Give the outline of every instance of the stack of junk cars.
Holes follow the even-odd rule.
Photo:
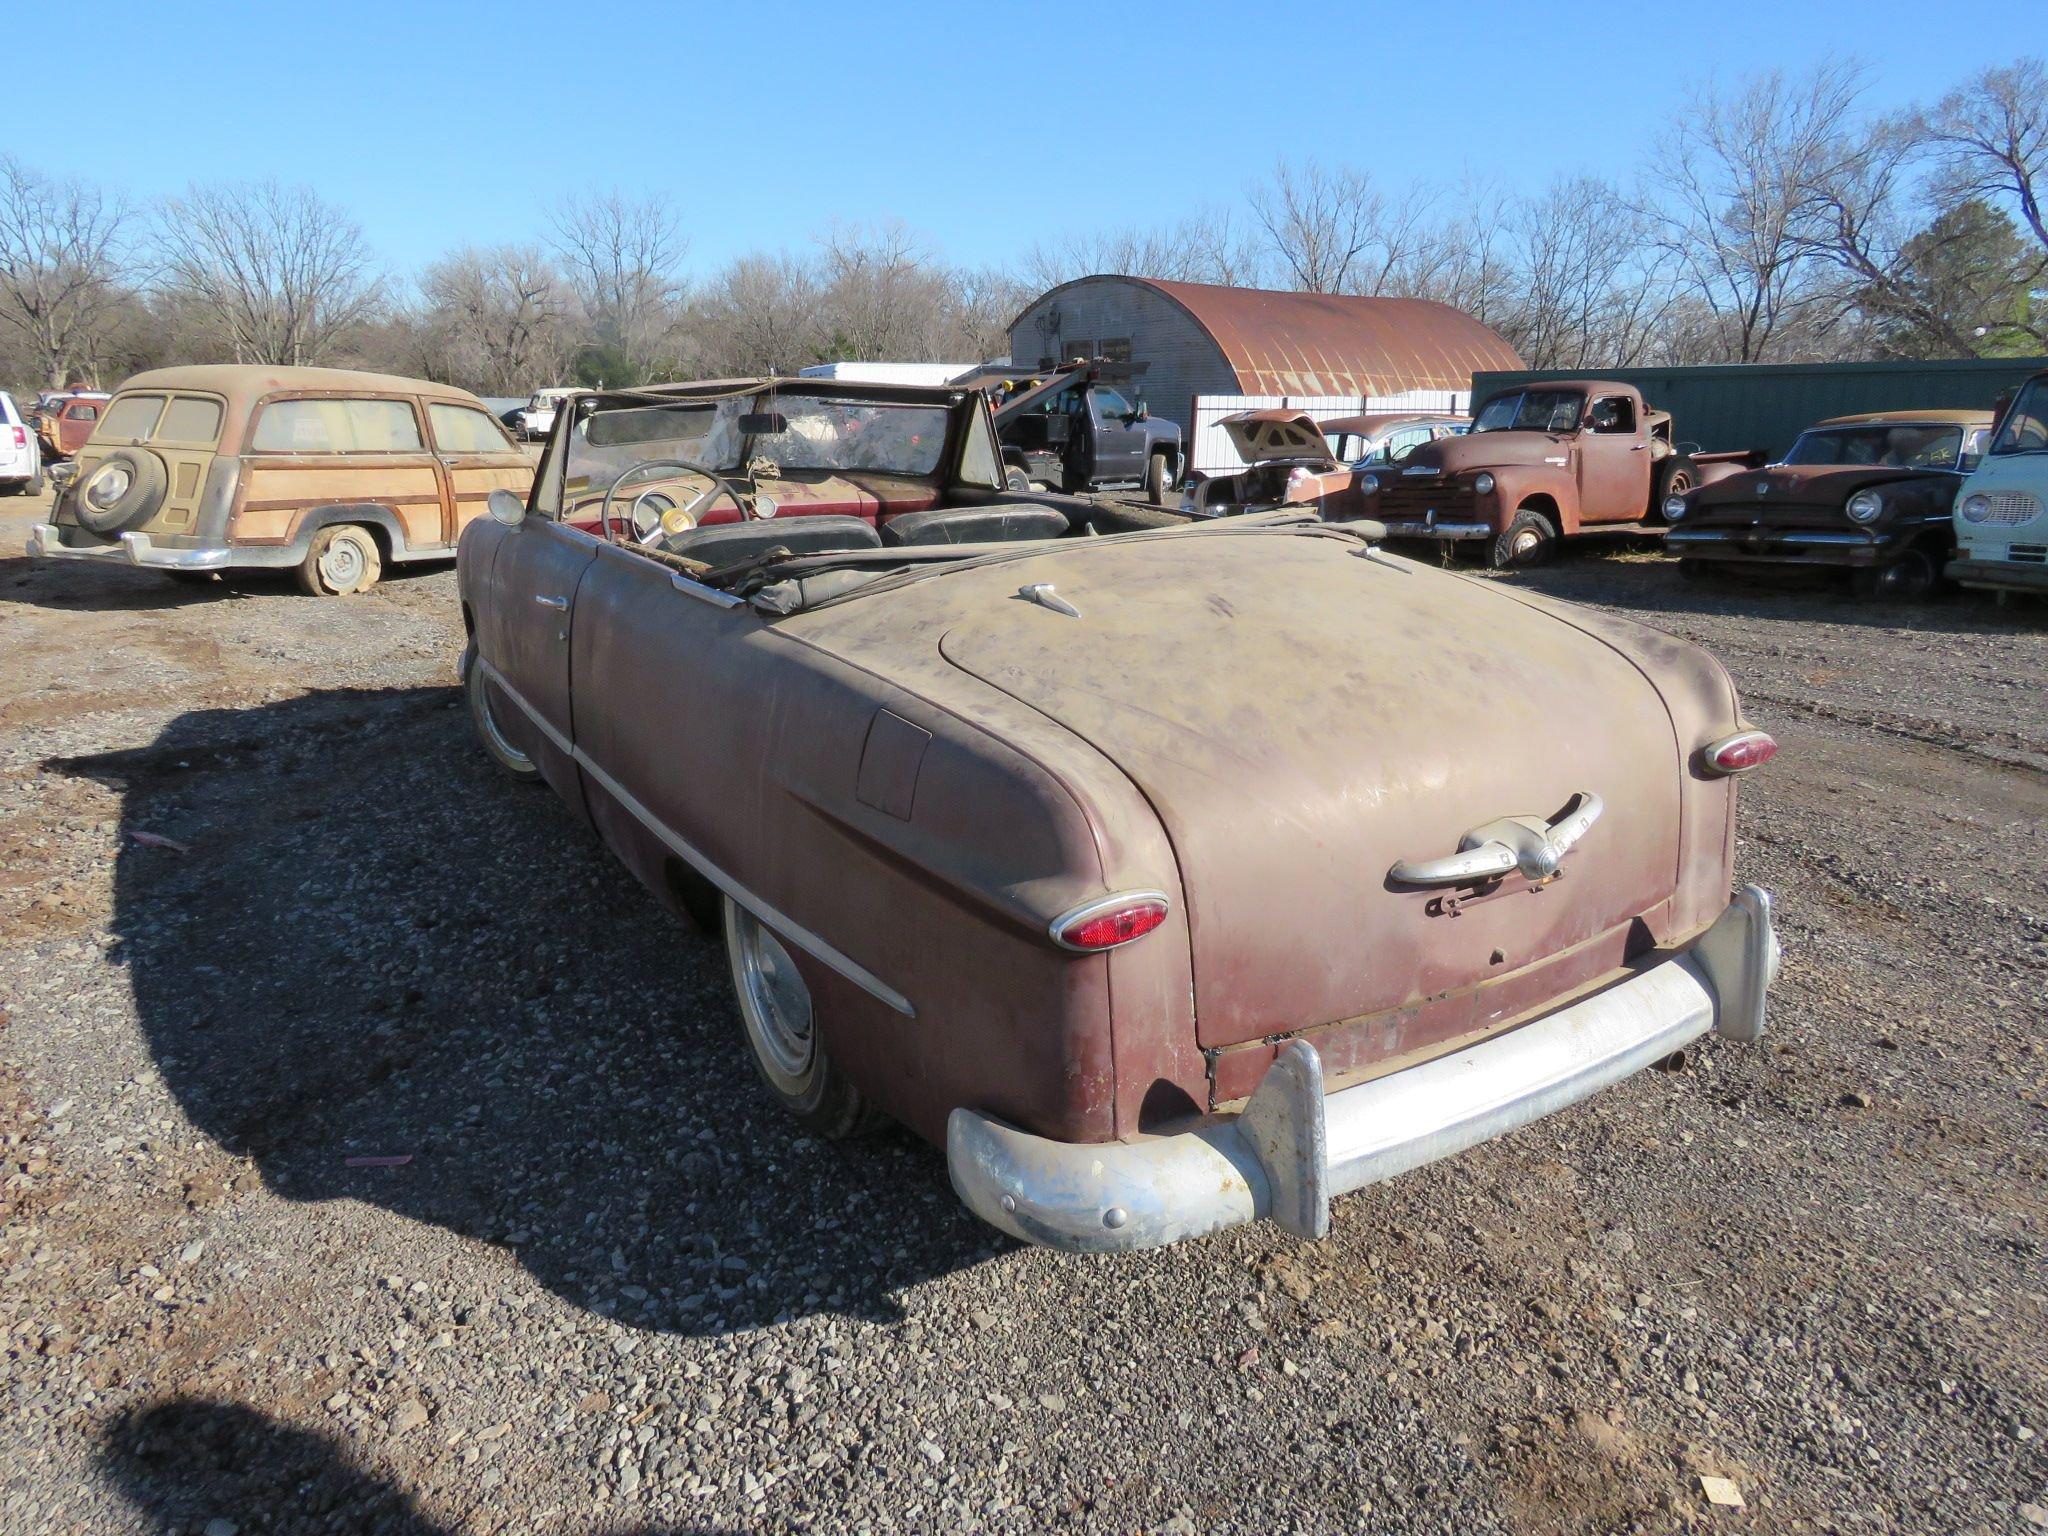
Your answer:
[[[1191,484],[1178,507],[1152,505],[1164,475],[1123,465],[1140,497],[1089,495],[1103,458],[1019,460],[983,387],[815,378],[733,380],[562,395],[537,470],[473,396],[414,380],[319,370],[220,367],[144,373],[112,395],[33,551],[50,559],[120,561],[180,574],[290,568],[316,593],[361,592],[386,562],[456,557],[464,693],[482,748],[511,781],[549,785],[659,899],[725,939],[741,1040],[768,1092],[812,1132],[835,1137],[893,1118],[942,1148],[959,1198],[1012,1237],[1085,1252],[1151,1247],[1257,1219],[1319,1237],[1334,1199],[1559,1110],[1710,1034],[1757,1041],[1779,955],[1767,893],[1734,884],[1736,785],[1775,754],[1711,655],[1640,625],[1392,552],[1399,539],[1519,565],[1597,526],[1662,528],[1684,567],[1838,564],[1873,591],[1917,591],[1939,577],[2015,590],[2043,587],[2048,374],[2031,381],[2003,413],[1903,412],[1818,423],[1780,464],[1688,452],[1633,388],[1596,380],[1510,389],[1462,419],[1246,412],[1228,422],[1247,468]],[[1095,416],[1101,373],[1083,369],[1039,415]]]

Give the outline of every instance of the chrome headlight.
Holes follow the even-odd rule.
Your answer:
[[[1381,488],[1381,483],[1379,477],[1373,474],[1364,474],[1357,482],[1357,488],[1364,495],[1376,494]]]
[[[1473,490],[1481,496],[1490,494],[1494,491],[1496,483],[1495,478],[1491,473],[1482,471],[1475,478],[1473,482]]]
[[[1975,493],[1963,498],[1959,510],[1965,519],[1974,523],[1983,523],[1988,519],[1990,512],[1990,498],[1982,493]]]
[[[1868,523],[1876,519],[1883,508],[1882,498],[1874,491],[1864,490],[1850,497],[1846,505],[1847,514],[1858,523]]]
[[[1663,513],[1667,520],[1672,521],[1680,520],[1688,510],[1685,496],[1678,494],[1668,495],[1663,504]]]

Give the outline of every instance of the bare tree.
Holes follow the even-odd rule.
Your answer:
[[[1202,207],[1170,226],[1149,230],[1130,227],[1099,230],[1033,246],[1025,258],[1024,276],[1040,293],[1074,278],[1100,274],[1151,277],[1158,280],[1256,286],[1262,279],[1263,256],[1258,241],[1243,230],[1230,210]]]
[[[1947,95],[1926,119],[1925,131],[1942,156],[1946,201],[1951,205],[1974,198],[1999,206],[2010,206],[2048,258],[2048,148],[2048,69],[2040,58],[2028,58],[2006,67],[1989,69],[1967,85]]]
[[[238,361],[290,365],[321,361],[345,332],[375,316],[385,297],[358,224],[343,211],[320,200],[311,189],[269,182],[199,186],[165,203],[156,236],[162,260],[161,283],[212,324],[218,343]]]
[[[635,199],[616,192],[561,203],[552,216],[553,243],[595,338],[636,375],[632,383],[644,378],[673,352],[686,289],[681,267],[690,245],[679,210],[664,194]]]
[[[11,156],[0,158],[0,321],[21,334],[45,383],[55,387],[70,381],[74,372],[96,373],[113,327],[133,298],[125,284],[126,264],[121,245],[131,216],[123,202],[75,181],[57,182],[33,172]]]
[[[1312,159],[1297,167],[1284,160],[1276,166],[1270,185],[1253,188],[1248,204],[1265,235],[1268,248],[1294,288],[1313,293],[1372,292],[1371,284],[1358,281],[1375,263],[1372,257],[1388,209],[1384,199],[1364,173],[1347,167],[1330,171]]]
[[[1009,324],[1035,296],[1035,291],[1018,276],[997,268],[961,270],[953,274],[953,331],[958,338],[957,355],[964,360],[981,361],[1010,355]]]
[[[421,293],[428,307],[422,321],[434,335],[448,375],[484,394],[515,394],[558,379],[569,355],[568,296],[565,283],[544,250],[535,245],[506,245],[483,250],[465,248],[432,264],[421,277]]]
[[[821,324],[826,352],[833,359],[930,359],[947,340],[953,296],[951,278],[932,264],[929,254],[903,224],[893,221],[878,225],[834,225],[821,239]]]
[[[789,373],[818,360],[821,349],[819,283],[810,266],[786,254],[753,254],[734,261],[713,280],[698,301],[692,327],[697,337],[695,363],[710,375],[743,376]]]
[[[1797,82],[1776,71],[1754,78],[1730,96],[1701,93],[1691,100],[1652,162],[1649,179],[1663,194],[1656,237],[1683,285],[1721,321],[1727,360],[1751,362],[1770,358],[1782,331],[1808,308],[1829,302],[1804,224],[1811,214],[1809,191],[1844,133],[1860,94],[1860,74],[1852,64],[1829,63]]]
[[[1512,217],[1518,279],[1512,308],[1500,318],[1501,329],[1532,366],[1577,368],[1629,366],[1646,362],[1655,344],[1668,290],[1657,271],[1643,261],[1647,244],[1641,218],[1613,186],[1594,177],[1560,179],[1541,197],[1524,204]]]

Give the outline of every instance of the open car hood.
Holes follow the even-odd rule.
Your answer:
[[[1288,461],[1335,468],[1335,459],[1318,423],[1305,413],[1263,408],[1227,416],[1219,421],[1241,458],[1248,464]]]

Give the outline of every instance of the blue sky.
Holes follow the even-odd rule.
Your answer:
[[[1520,192],[1565,172],[1628,173],[1691,83],[1735,78],[1764,60],[1795,71],[1841,50],[1865,61],[1880,106],[1933,97],[1983,66],[2048,48],[2038,3],[1807,3],[1622,6],[1581,1],[1295,7],[1163,3],[705,6],[547,0],[194,7],[114,1],[77,13],[77,31],[0,93],[0,144],[44,171],[100,180],[141,200],[194,181],[271,177],[308,184],[358,217],[381,260],[403,273],[453,247],[537,236],[553,199],[581,189],[668,190],[698,216],[690,265],[702,272],[745,250],[801,245],[832,221],[901,217],[950,260],[998,265],[1039,238],[1106,225],[1166,223],[1195,204],[1232,201],[1282,154],[1364,164],[1391,180],[1481,172]],[[51,132],[75,120],[102,131]]]

